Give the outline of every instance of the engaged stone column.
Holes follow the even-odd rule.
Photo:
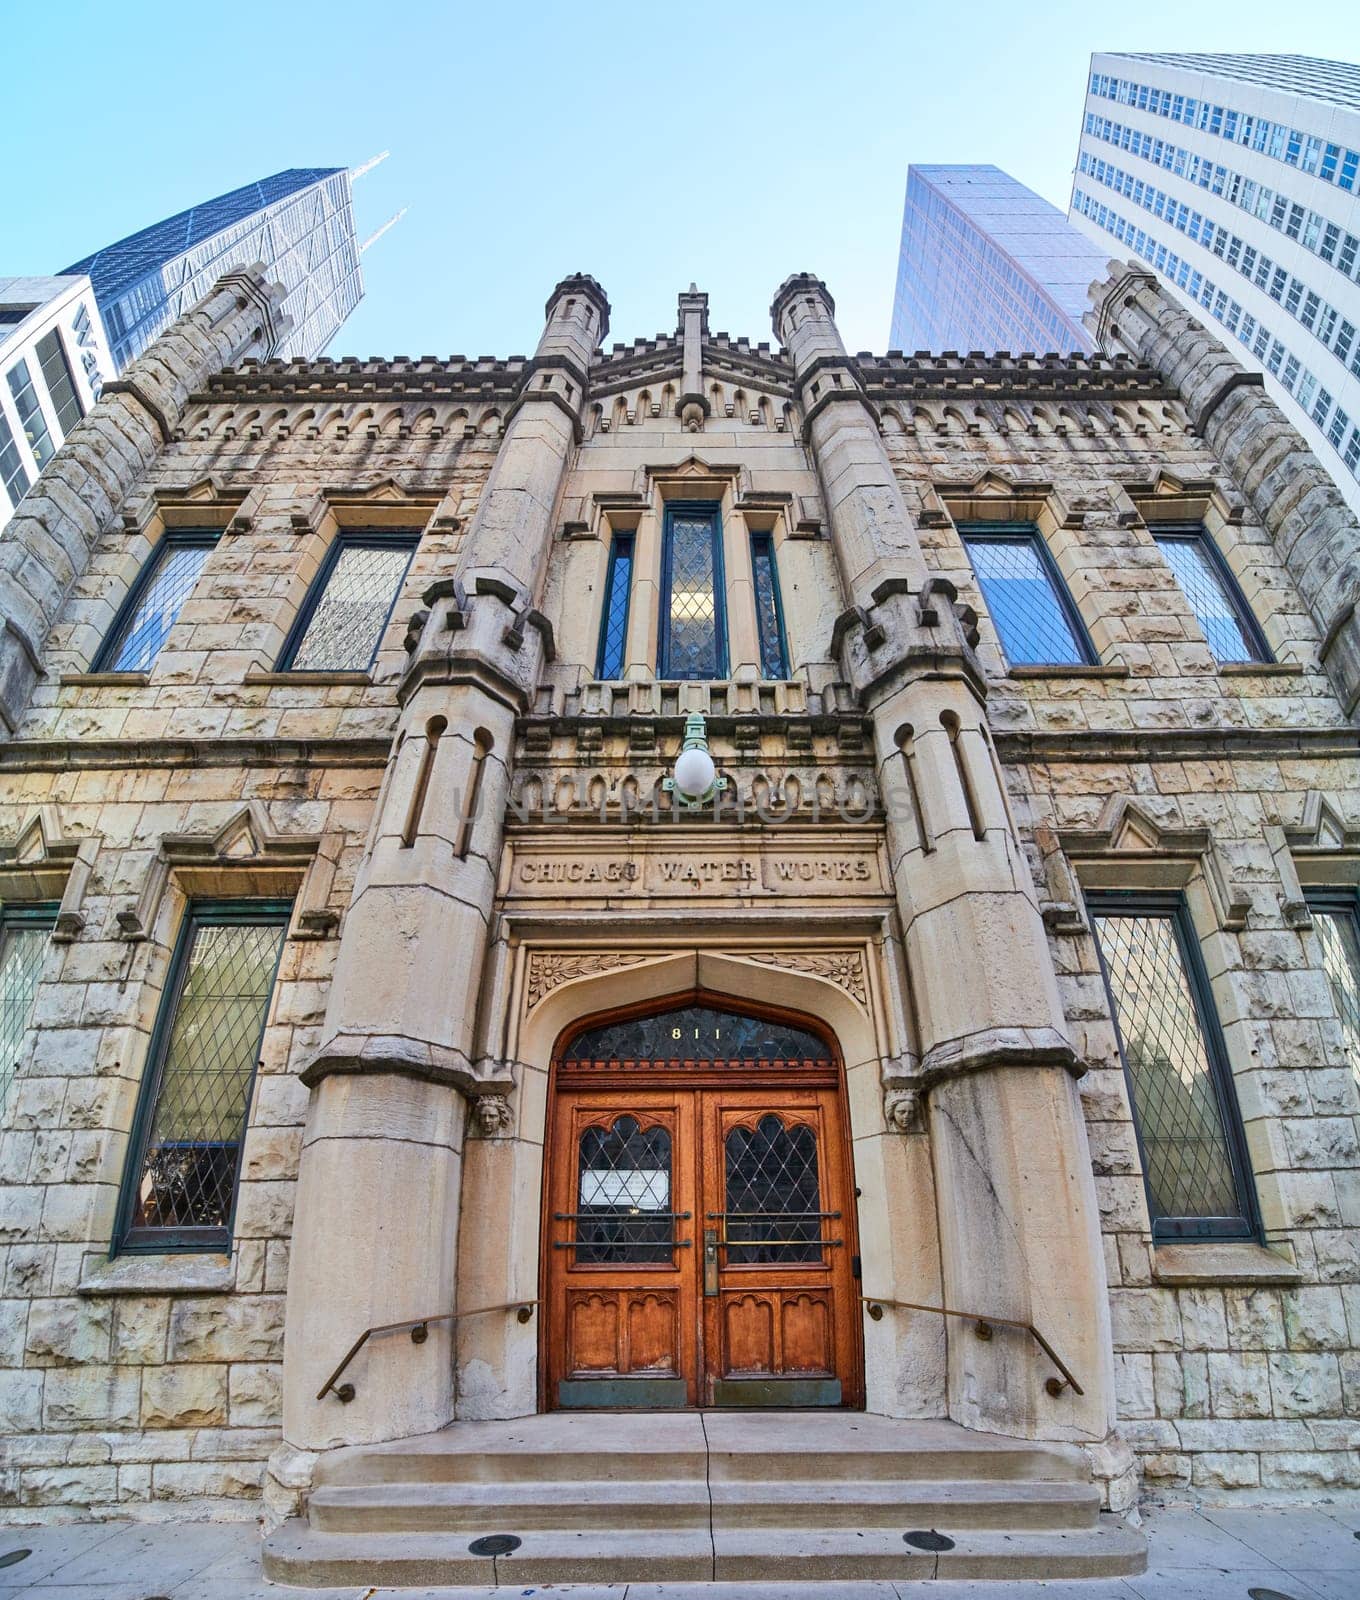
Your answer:
[[[1090,286],[1094,308],[1084,318],[1101,350],[1122,349],[1154,368],[1176,388],[1194,427],[1233,476],[1273,538],[1323,637],[1321,659],[1348,716],[1360,713],[1360,524],[1329,473],[1266,391],[1261,373],[1245,371],[1233,353],[1164,289],[1155,276],[1136,264],[1110,261],[1110,279]]]
[[[117,380],[106,384],[93,410],[77,424],[0,533],[0,741],[13,736],[40,673],[43,646],[76,580],[83,574],[99,537],[173,436],[191,394],[205,387],[210,375],[250,357],[269,359],[292,323],[281,310],[284,288],[265,281],[263,265],[225,274],[206,297],[165,331]]]
[[[1112,1424],[1108,1312],[1094,1185],[1075,1076],[1083,1069],[1070,1044],[1032,878],[1015,832],[985,714],[986,684],[973,652],[974,620],[946,581],[928,578],[916,535],[878,431],[876,413],[834,325],[832,299],[818,279],[800,275],[785,282],[772,307],[774,327],[793,359],[808,441],[817,464],[849,605],[835,626],[834,650],[872,721],[910,984],[920,1028],[920,1091],[927,1097],[947,1306],[1035,1323],[1074,1369],[1086,1395],[1048,1396],[1043,1386],[1053,1369],[1025,1336],[1008,1330],[980,1342],[968,1323],[950,1322],[949,1412],[969,1426],[1024,1436],[1102,1440]]]
[[[316,1394],[344,1350],[366,1327],[453,1311],[466,1095],[503,1096],[514,1086],[499,1067],[475,1061],[476,1015],[500,856],[516,716],[527,708],[552,646],[551,630],[537,608],[559,488],[580,429],[590,355],[607,328],[608,303],[594,279],[576,277],[559,284],[547,306],[547,326],[513,408],[454,574],[431,585],[408,633],[409,664],[399,689],[402,713],[370,838],[346,918],[320,1047],[303,1075],[313,1089],[299,1182],[288,1287],[283,1428],[288,1445],[305,1449],[399,1437],[441,1427],[453,1417],[452,1329],[431,1323],[428,1342],[415,1352],[403,1336],[372,1342],[354,1366],[355,1397],[347,1406]]]

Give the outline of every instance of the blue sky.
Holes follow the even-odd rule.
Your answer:
[[[355,186],[361,236],[404,203],[409,214],[364,257],[368,293],[331,353],[509,355],[533,350],[548,289],[567,271],[593,271],[613,301],[612,340],[673,329],[676,292],[693,280],[708,291],[714,328],[768,340],[771,293],[791,270],[814,270],[829,282],[850,349],[885,349],[907,163],[992,160],[1065,208],[1089,53],[1094,49],[1233,49],[1360,58],[1360,26],[1353,0],[1140,0],[1140,4],[847,1],[670,5],[500,0],[450,4],[233,0],[231,6],[69,0],[6,8],[6,57],[30,70],[8,73],[1,145],[6,193],[0,273],[46,272],[192,203],[287,166],[356,164],[386,148],[392,157]]]

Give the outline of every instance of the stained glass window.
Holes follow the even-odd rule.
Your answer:
[[[571,1061],[666,1062],[670,1061],[825,1062],[832,1058],[829,1046],[814,1034],[790,1024],[694,1004],[652,1015],[588,1027],[569,1041],[562,1058]]]
[[[966,527],[960,530],[984,600],[1010,665],[1091,665],[1097,658],[1039,531],[1027,526],[1000,528],[989,524],[985,529]]]
[[[816,1129],[806,1125],[787,1126],[773,1112],[761,1118],[754,1128],[738,1126],[725,1135],[725,1236],[728,1265],[769,1265],[816,1262],[822,1259],[820,1196]]]
[[[772,537],[768,531],[753,531],[751,535],[751,560],[762,678],[787,677],[787,667],[782,610]]]
[[[1358,1084],[1360,1080],[1360,901],[1353,892],[1333,895],[1308,896],[1314,926],[1321,948],[1323,961],[1347,1056]]]
[[[260,1045],[289,913],[287,904],[261,902],[244,906],[192,905],[180,937],[153,1037],[120,1208],[120,1249],[193,1248],[227,1250],[240,1152]]]
[[[415,548],[415,538],[359,538],[343,535],[337,537],[284,653],[282,666],[295,671],[366,671],[372,664]]]
[[[4,1110],[19,1065],[55,912],[53,907],[18,908],[10,906],[0,910],[0,1111]]]
[[[597,665],[597,677],[602,680],[620,679],[624,672],[627,629],[634,558],[634,532],[621,530],[612,535]]]
[[[671,1264],[675,1229],[671,1198],[671,1135],[664,1126],[643,1129],[634,1117],[624,1115],[607,1127],[587,1127],[579,1137],[578,1214],[575,1220],[575,1257],[577,1265]]]
[[[1202,528],[1183,530],[1154,530],[1156,542],[1187,598],[1216,660],[1220,663],[1270,661],[1271,655],[1230,572]]]
[[[1154,1232],[1159,1237],[1252,1236],[1256,1231],[1239,1115],[1220,1036],[1199,966],[1190,953],[1192,936],[1179,903],[1128,902],[1115,895],[1092,897],[1091,907],[1131,1094]]]
[[[148,560],[96,662],[96,670],[142,672],[150,670],[197,581],[209,553],[218,539],[215,533],[196,534],[168,534]]]
[[[673,505],[667,509],[663,542],[663,581],[660,676],[669,679],[723,679],[727,672],[720,515],[716,506],[685,507]]]

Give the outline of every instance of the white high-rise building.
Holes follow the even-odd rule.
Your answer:
[[[1351,506],[1360,508],[1360,66],[1299,56],[1112,53],[1093,55],[1069,217],[1116,256],[1134,256],[1150,264],[1198,314],[1220,323],[1246,366],[1264,372],[1269,390],[1333,474]]]
[[[114,377],[114,367],[90,278],[80,275],[0,277],[0,526],[4,523],[73,427],[98,399],[103,382]]]

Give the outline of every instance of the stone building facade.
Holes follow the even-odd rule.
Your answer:
[[[9,1080],[0,1145],[0,1468],[9,1517],[297,1514],[334,1451],[580,1404],[691,1403],[823,1404],[1073,1447],[1115,1511],[1146,1495],[1310,1496],[1360,1487],[1360,1174],[1357,1170],[1360,526],[1264,392],[1147,274],[1117,264],[1094,293],[1097,357],[847,355],[824,284],[792,276],[773,300],[774,348],[710,331],[706,295],[682,293],[674,334],[607,348],[608,300],[589,276],[558,285],[533,359],[277,362],[279,289],[235,273],[109,386],[0,537],[0,868]],[[794,1218],[783,1285],[724,1300],[745,1235],[708,1239],[705,1219],[737,1217],[731,1184],[704,1218],[639,1194],[661,1158],[620,1152],[693,1097],[721,1096],[723,1044],[686,1056],[598,1041],[746,1021],[793,1045],[750,1045],[741,1136],[785,1152],[762,1214]],[[676,1270],[667,1290],[561,1287],[559,1267],[619,1261]],[[756,1324],[705,1321],[694,1352],[687,1293],[780,1319],[776,1355],[741,1354]],[[699,805],[667,785],[686,735],[705,739],[722,783]],[[822,1094],[821,1179],[787,1178],[800,1111]],[[563,1119],[650,1062],[620,1098],[587,1157]],[[680,1234],[619,1244],[617,1215],[650,1208]],[[633,1331],[591,1358],[592,1308]],[[843,1133],[846,1210],[825,1206]],[[797,1275],[845,1250],[836,1288]],[[832,1329],[834,1360],[788,1353]]]

